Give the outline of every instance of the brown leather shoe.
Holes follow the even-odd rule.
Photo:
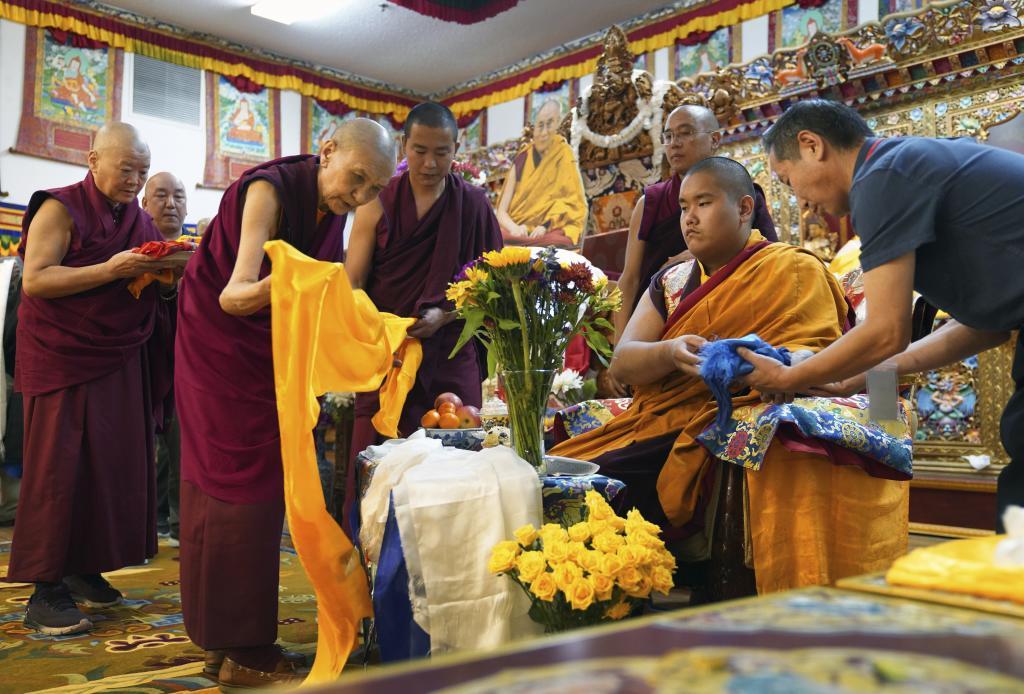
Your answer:
[[[226,657],[223,661],[218,677],[221,692],[231,692],[237,689],[268,688],[272,687],[297,686],[303,681],[304,677],[296,673],[293,665],[283,658],[279,661],[274,671],[268,672],[245,667]]]
[[[219,673],[226,656],[226,650],[205,650],[204,676],[215,681],[219,678]],[[296,667],[304,667],[307,663],[307,657],[300,653],[285,650],[281,649],[282,658],[289,663]]]

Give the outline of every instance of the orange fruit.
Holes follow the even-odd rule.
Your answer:
[[[440,415],[438,411],[433,409],[426,412],[421,419],[421,425],[425,428],[437,428],[439,423]]]
[[[453,412],[445,412],[440,414],[439,421],[440,428],[445,429],[457,429],[460,425],[460,418]]]
[[[449,402],[445,402],[440,404],[437,408],[437,412],[442,415],[448,413],[454,414],[457,408],[454,403]]]

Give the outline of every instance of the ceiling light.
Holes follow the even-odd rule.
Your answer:
[[[306,21],[319,19],[339,9],[342,4],[341,0],[260,0],[251,7],[251,14],[276,22],[288,25],[298,21]]]

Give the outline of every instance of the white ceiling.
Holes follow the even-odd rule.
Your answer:
[[[339,0],[337,10],[321,20],[300,22],[287,26],[251,15],[249,9],[256,0],[104,0],[107,4],[183,28],[220,37],[234,42],[257,47],[286,57],[341,70],[407,89],[420,94],[436,94],[472,79],[643,14],[674,3],[663,0],[523,0],[517,6],[486,21],[468,26],[441,21],[380,0]]]

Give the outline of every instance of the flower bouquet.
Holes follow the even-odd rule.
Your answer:
[[[515,531],[516,540],[502,541],[493,548],[488,568],[491,573],[508,576],[523,589],[531,601],[530,616],[549,633],[624,618],[656,591],[666,596],[673,586],[674,557],[665,549],[658,526],[646,521],[635,508],[624,519],[618,516],[598,492],[591,490],[586,495],[587,519],[566,528],[555,524],[546,524],[538,530],[529,524]]]
[[[488,373],[494,374],[499,364],[509,410],[513,444],[517,454],[540,469],[543,463],[543,420],[556,371],[560,369],[570,339],[582,331],[590,346],[604,362],[612,351],[607,336],[614,330],[607,317],[621,306],[621,296],[617,288],[609,287],[607,277],[581,256],[565,250],[509,246],[499,251],[490,251],[466,266],[448,287],[447,294],[465,325],[452,355],[475,337],[488,348]]]

